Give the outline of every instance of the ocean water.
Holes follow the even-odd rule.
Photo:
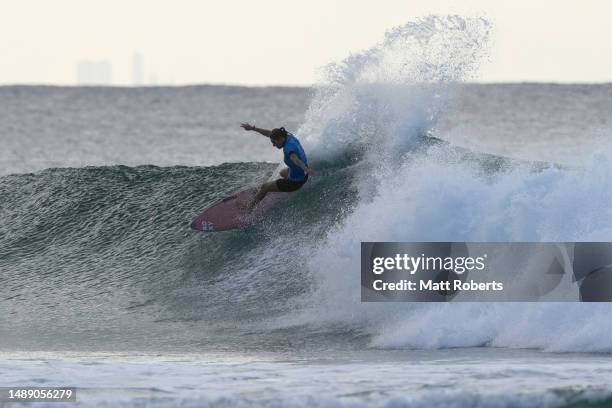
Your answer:
[[[430,17],[389,31],[383,42],[326,68],[321,82],[312,88],[200,86],[169,88],[0,87],[0,386],[77,386],[77,406],[375,407],[468,406],[612,407],[611,305],[570,303],[464,304],[360,303],[359,247],[361,241],[610,241],[612,237],[612,150],[606,139],[611,133],[612,85],[471,84],[487,54],[489,23],[480,19]],[[279,169],[281,154],[265,138],[239,128],[243,120],[268,128],[282,125],[298,134],[317,173],[308,184],[249,228],[225,233],[203,234],[189,229],[190,220],[207,206],[238,189],[267,180]]]

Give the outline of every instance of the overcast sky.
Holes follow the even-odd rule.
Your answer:
[[[482,0],[460,1],[425,0],[147,0],[4,0],[0,18],[0,49],[2,57],[0,84],[26,83],[76,84],[76,64],[84,60],[109,62],[112,66],[112,85],[128,85],[132,83],[134,53],[142,54],[145,81],[166,84],[218,83],[256,85],[310,85],[316,80],[318,67],[370,47],[382,39],[386,30],[429,14],[455,14],[486,17],[493,25],[490,61],[483,64],[479,81],[612,82],[612,2],[605,0],[568,1],[558,0]]]

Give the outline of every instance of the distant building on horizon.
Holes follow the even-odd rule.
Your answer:
[[[144,86],[144,63],[142,55],[138,53],[135,53],[132,60],[132,86]]]
[[[110,85],[112,81],[112,66],[110,62],[106,60],[96,61],[82,60],[77,63],[76,70],[76,81],[78,85],[96,85],[101,86]]]

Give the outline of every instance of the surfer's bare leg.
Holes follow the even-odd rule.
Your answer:
[[[287,179],[288,177],[289,168],[283,168],[279,173],[279,174],[283,179]]]
[[[254,198],[248,205],[247,208],[250,210],[256,207],[259,202],[265,197],[267,193],[272,192],[278,192],[280,191],[277,186],[276,181],[271,181],[273,182],[268,182],[263,184]]]

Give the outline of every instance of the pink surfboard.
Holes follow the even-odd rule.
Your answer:
[[[243,206],[250,202],[257,192],[259,187],[251,187],[240,191],[212,205],[206,209],[192,221],[191,227],[197,230],[207,232],[224,231],[243,228],[254,223],[256,219],[262,215],[278,202],[286,198],[289,193],[278,192],[268,193],[262,201],[250,212],[246,210]]]

